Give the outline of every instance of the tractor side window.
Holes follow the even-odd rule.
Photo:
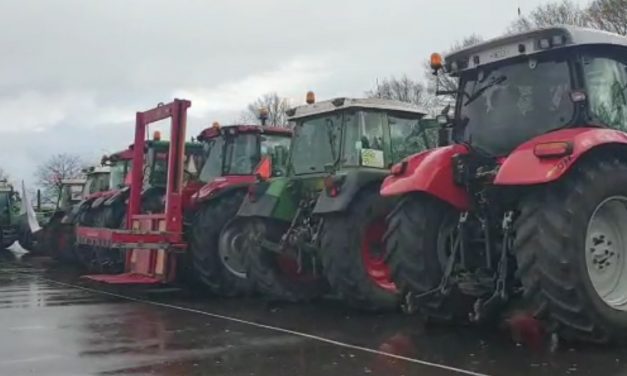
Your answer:
[[[327,165],[334,165],[338,158],[339,141],[340,135],[342,116],[335,113],[335,115],[307,119],[303,121],[296,126],[293,140],[291,146],[291,163],[295,174],[304,174],[324,172]]]
[[[206,183],[212,181],[213,179],[222,175],[223,161],[224,138],[219,137],[218,138],[212,139],[205,142],[204,148],[206,159],[200,174],[200,180]]]
[[[273,176],[284,176],[287,172],[287,162],[289,154],[289,146],[291,141],[290,137],[274,135],[261,135],[261,148],[260,152],[262,157],[268,156],[272,159]]]
[[[427,149],[437,144],[437,129],[424,129],[420,124],[420,119],[389,115],[388,120],[390,127],[392,163],[396,163],[408,156]]]
[[[240,135],[231,139],[226,148],[226,152],[225,173],[232,175],[246,175],[251,174],[254,168],[259,162],[258,142],[256,134],[240,134]]]
[[[608,57],[584,57],[583,62],[590,111],[594,119],[611,128],[623,131],[627,131],[627,63],[618,61]]]
[[[385,114],[378,112],[368,112],[362,111],[355,114],[346,114],[344,118],[344,156],[343,161],[345,165],[352,166],[361,166],[384,168],[384,128]]]
[[[361,146],[361,165],[370,167],[385,168],[384,157],[384,130],[383,123],[385,120],[385,114],[376,112],[360,112],[360,120],[361,136],[360,140]]]

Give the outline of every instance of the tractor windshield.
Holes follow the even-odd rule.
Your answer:
[[[244,133],[233,137],[229,137],[229,142],[226,144],[223,174],[228,175],[250,175],[260,159],[257,133]]]
[[[127,173],[128,167],[128,161],[122,160],[111,164],[110,168],[109,183],[109,189],[116,189],[120,188],[124,185],[124,181]]]
[[[517,146],[533,137],[565,126],[571,122],[574,116],[574,105],[570,98],[571,86],[570,65],[564,56],[544,55],[539,59],[522,59],[509,61],[504,64],[482,68],[464,73],[461,79],[461,90],[457,100],[458,119],[454,136],[457,141],[467,143],[479,150],[494,156],[507,154]]]
[[[267,155],[271,156],[277,176],[285,172],[285,168],[291,137],[279,135],[260,134],[256,132],[250,133],[237,133],[214,138],[204,142],[204,149],[206,158],[200,173],[200,181],[208,182],[219,176],[228,175],[251,175],[263,156]]]
[[[327,165],[333,165],[337,162],[339,153],[339,144],[342,118],[342,114],[334,114],[319,117],[306,119],[298,123],[295,128],[292,144],[291,157],[291,162],[296,175],[302,174],[317,173],[324,172]]]
[[[217,137],[205,141],[203,146],[205,151],[206,159],[200,174],[200,180],[206,183],[212,181],[213,179],[222,175],[223,162],[222,158],[224,146],[224,137]]]

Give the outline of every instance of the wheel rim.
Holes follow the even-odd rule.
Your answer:
[[[390,292],[397,292],[396,286],[392,280],[390,270],[385,261],[384,252],[384,246],[383,237],[386,230],[386,225],[383,218],[378,218],[365,227],[361,248],[362,259],[366,272],[371,280],[379,287]]]
[[[596,292],[605,304],[617,310],[627,311],[627,275],[625,259],[627,251],[627,237],[627,197],[619,196],[614,196],[604,200],[597,206],[588,223],[586,234],[586,247],[585,256],[588,275]]]
[[[223,230],[220,236],[218,248],[220,259],[225,268],[232,274],[240,278],[245,279],[247,278],[245,263],[245,235],[239,230],[237,226],[228,223]]]

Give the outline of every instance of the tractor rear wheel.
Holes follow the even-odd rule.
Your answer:
[[[324,273],[331,286],[349,306],[359,309],[376,311],[395,310],[399,305],[398,292],[395,285],[392,281],[389,269],[385,260],[383,237],[386,229],[385,217],[391,209],[391,202],[380,197],[376,189],[363,192],[355,197],[352,204],[345,212],[325,217],[321,238],[321,257]]]
[[[94,264],[96,261],[95,247],[83,244],[78,244],[73,249],[76,259],[83,269],[90,273],[94,271]],[[96,218],[97,210],[88,207],[82,209],[77,215],[77,221],[76,226],[90,227],[94,227]]]
[[[118,274],[124,272],[124,251],[120,249],[104,247],[96,247],[95,254],[98,260],[98,272],[108,274]],[[125,220],[126,208],[123,202],[119,201],[108,206],[106,206],[96,213],[97,217],[93,226],[114,229],[124,228]]]
[[[546,309],[550,323],[555,330],[566,339],[603,343],[627,340],[627,162],[610,158],[597,158],[582,161],[562,180],[546,187],[535,198],[525,200],[521,203],[519,216],[516,223],[516,236],[514,244],[518,266],[518,272],[527,296],[539,307]]]
[[[442,280],[444,270],[450,254],[450,247],[454,237],[459,213],[449,205],[438,199],[420,194],[410,194],[402,199],[387,218],[387,231],[385,235],[386,249],[388,253],[388,263],[394,281],[406,305],[411,301],[410,296],[425,293],[433,290],[439,286]],[[440,322],[465,322],[472,307],[471,302],[453,287],[445,297],[438,293],[421,297],[416,303],[418,307],[403,307],[411,311],[415,308],[428,320]]]
[[[212,293],[223,296],[232,297],[249,293],[251,289],[251,283],[248,279],[244,259],[244,253],[242,229],[237,220],[233,221],[245,194],[242,190],[231,193],[210,201],[201,207],[194,218],[190,246],[193,269],[198,278]]]
[[[253,218],[245,221],[246,250],[247,248],[246,258],[247,272],[256,290],[273,300],[295,302],[309,301],[321,296],[326,291],[326,284],[323,278],[312,271],[311,265],[303,266],[304,270],[299,270],[297,261],[289,256],[267,249],[262,243],[266,240],[277,245],[289,225],[268,219]]]

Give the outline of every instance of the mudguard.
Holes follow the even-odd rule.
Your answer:
[[[107,197],[103,204],[106,206],[110,206],[120,200],[126,200],[130,191],[130,187],[128,186],[124,186],[124,187],[116,191],[111,195]]]
[[[95,209],[99,207],[103,204],[107,197],[99,196],[92,201],[91,206],[92,209]]]
[[[521,145],[516,149],[504,160],[494,181],[494,185],[530,185],[547,183],[558,179],[566,173],[577,160],[590,151],[604,146],[617,145],[627,147],[627,134],[616,130],[601,128],[581,127],[560,130],[542,135],[532,139]],[[572,153],[565,156],[553,158],[539,158],[534,155],[534,145],[550,142],[572,142]]]
[[[411,192],[424,192],[447,202],[459,210],[467,210],[469,206],[469,197],[462,187],[457,186],[454,182],[452,159],[456,155],[469,153],[467,146],[456,144],[447,146],[429,150],[408,157],[400,163],[407,163],[404,171],[398,175],[390,175],[384,180],[380,192],[381,196],[396,196]]]
[[[270,217],[281,220],[290,221],[296,211],[297,204],[296,194],[298,182],[284,177],[278,177],[265,182],[256,183],[253,189],[257,192],[253,198],[250,193],[246,195],[242,204],[239,209],[237,216],[244,217]]]
[[[234,189],[246,187],[256,182],[256,178],[251,175],[247,175],[235,176],[231,176],[217,177],[210,182],[204,185],[195,193],[191,196],[191,205],[194,207],[206,201],[220,196],[225,193],[232,191]]]
[[[321,214],[344,211],[347,208],[355,196],[364,186],[373,184],[378,187],[385,177],[389,174],[388,170],[364,168],[356,168],[343,171],[337,173],[336,179],[341,179],[342,183],[339,188],[339,192],[336,197],[331,197],[324,189],[320,194],[313,211],[314,214]]]

